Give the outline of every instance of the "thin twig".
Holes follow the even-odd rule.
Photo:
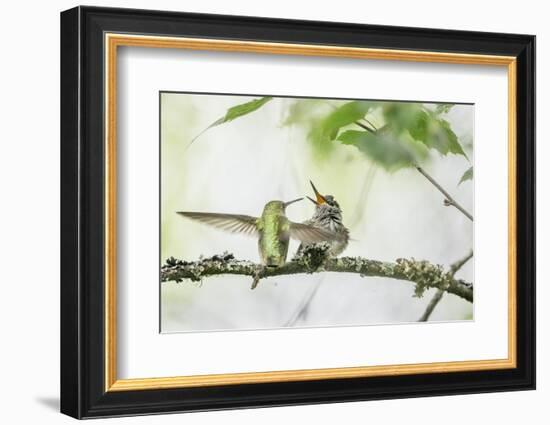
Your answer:
[[[321,285],[323,278],[316,282],[314,287],[310,291],[307,296],[303,300],[299,307],[287,321],[285,322],[284,327],[291,327],[295,325],[301,318],[306,318],[310,305],[318,290]]]
[[[445,292],[445,289],[438,289],[436,293],[430,301],[427,306],[425,311],[418,321],[423,322],[427,321],[433,312],[435,308],[441,300]],[[454,263],[450,267],[450,275],[454,278],[455,273],[468,261],[473,257],[473,250],[471,250],[468,255]]]
[[[473,256],[473,250],[470,250],[470,251],[466,256],[452,264],[451,264],[450,268],[450,272],[453,277],[456,273],[456,272],[462,268],[464,264],[470,260]]]
[[[438,289],[428,304],[423,314],[419,319],[418,321],[420,322],[424,322],[428,321],[429,318],[433,312],[433,311],[438,304],[441,300],[445,292],[444,290]]]
[[[415,164],[415,168],[433,185],[445,196],[445,206],[453,206],[456,208],[472,221],[473,221],[473,216],[460,205],[441,185],[421,167]]]

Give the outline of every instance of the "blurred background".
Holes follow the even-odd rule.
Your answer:
[[[259,262],[256,239],[241,235],[229,234],[177,215],[182,210],[260,215],[265,203],[272,199],[287,200],[313,194],[308,180],[313,181],[321,193],[334,195],[343,210],[343,220],[353,238],[343,255],[394,262],[397,258],[423,259],[446,267],[464,257],[473,246],[473,223],[456,209],[444,206],[442,194],[410,164],[418,163],[468,211],[473,212],[473,181],[467,172],[473,163],[472,143],[474,119],[474,105],[442,105],[396,102],[279,98],[265,98],[256,109],[233,117],[231,107],[260,101],[262,96],[246,96],[161,93],[161,264],[169,257],[191,261],[229,251],[238,259]],[[161,331],[168,332],[409,323],[418,321],[436,291],[428,290],[421,299],[414,297],[414,285],[404,281],[338,273],[318,273],[263,279],[254,291],[250,290],[251,278],[247,276],[221,276],[205,278],[202,282],[161,283]],[[453,295],[446,294],[431,315],[430,321],[473,320],[473,304]],[[314,206],[308,200],[288,206],[287,215],[291,220],[300,222],[312,217]],[[364,141],[365,129],[350,122],[360,115],[363,126],[376,129],[384,145],[370,139]],[[455,276],[473,282],[473,263],[471,259]],[[289,260],[299,244],[291,241]]]

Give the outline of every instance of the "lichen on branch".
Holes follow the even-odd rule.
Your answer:
[[[322,243],[305,249],[302,253],[280,267],[270,268],[245,260],[238,260],[230,253],[225,253],[191,262],[169,258],[161,269],[161,282],[173,281],[180,282],[186,279],[193,281],[201,281],[206,277],[227,274],[249,276],[257,280],[277,276],[300,274],[309,274],[323,272],[356,273],[363,277],[379,277],[407,281],[415,284],[414,293],[415,297],[421,297],[427,289],[434,288],[441,289],[458,296],[473,303],[473,284],[460,279],[455,279],[450,271],[446,271],[441,265],[435,265],[427,261],[400,258],[393,262],[386,262],[357,257],[350,257],[328,258],[326,252],[328,247]]]

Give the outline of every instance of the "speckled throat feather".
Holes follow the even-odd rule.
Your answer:
[[[342,238],[338,240],[330,242],[329,256],[338,256],[344,251],[348,244],[349,240],[349,230],[343,225],[341,209],[336,206],[332,206],[328,204],[324,204],[317,207],[312,218],[304,223],[309,224],[340,234]],[[304,245],[302,243],[298,249],[297,254],[300,253]]]

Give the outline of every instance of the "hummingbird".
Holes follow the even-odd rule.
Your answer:
[[[339,237],[336,233],[326,229],[308,224],[290,221],[286,215],[286,208],[290,205],[303,199],[299,198],[288,202],[284,202],[277,200],[270,201],[266,204],[260,217],[246,215],[200,212],[190,212],[182,211],[177,213],[184,216],[232,233],[240,233],[257,238],[259,254],[262,265],[266,267],[281,267],[286,261],[290,238],[298,240],[305,244],[310,244],[325,241],[332,241]]]
[[[311,198],[307,196],[308,199],[315,204],[315,210],[312,218],[304,222],[303,225],[313,226],[319,229],[325,230],[337,235],[337,237],[330,240],[325,241],[329,243],[328,256],[335,257],[341,254],[347,246],[349,241],[349,230],[343,225],[342,218],[342,211],[338,203],[332,195],[321,195],[311,180],[309,180],[315,195],[315,199]],[[301,253],[305,246],[309,245],[312,243],[302,242],[298,249],[297,254]]]

